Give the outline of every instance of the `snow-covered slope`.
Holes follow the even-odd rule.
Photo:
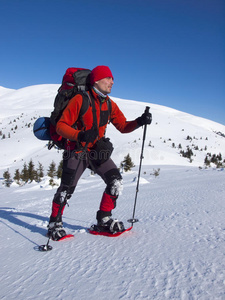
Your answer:
[[[13,91],[15,90],[11,89],[10,89],[0,86],[0,96],[4,95]]]
[[[223,169],[209,168],[198,169],[203,166],[206,153],[221,154],[225,159],[225,126],[214,122],[158,105],[113,98],[129,120],[140,116],[148,104],[151,108],[153,123],[148,128],[135,217],[140,218],[132,230],[117,238],[110,238],[90,235],[86,230],[94,221],[104,187],[102,180],[96,175],[91,175],[88,169],[84,173],[69,204],[64,213],[64,226],[68,232],[75,234],[75,239],[62,242],[49,242],[54,250],[47,252],[38,252],[38,246],[47,242],[46,233],[52,199],[57,187],[50,188],[47,176],[39,183],[30,183],[20,187],[13,183],[11,187],[0,186],[0,257],[1,299],[89,300],[93,299],[152,300],[176,299],[187,300],[224,300],[225,295],[225,173]],[[40,85],[9,91],[3,95],[0,89],[0,119],[2,135],[0,141],[0,178],[7,167],[12,175],[16,168],[22,168],[24,162],[28,163],[31,158],[36,164],[39,160],[46,170],[52,160],[58,163],[61,159],[61,151],[47,150],[45,143],[38,140],[33,136],[32,125],[38,116],[49,116],[59,85]],[[132,217],[143,131],[142,127],[131,134],[122,135],[110,124],[107,133],[114,144],[113,158],[118,165],[128,152],[137,166],[130,172],[122,174],[124,181],[124,189],[113,215],[124,222],[128,227],[126,220]],[[193,149],[194,154],[192,163],[187,159],[180,156],[179,143],[184,151],[187,145]],[[154,177],[154,171],[159,169],[159,176]]]
[[[225,286],[225,172],[220,170],[165,166],[160,166],[160,175],[156,178],[149,174],[153,172],[151,166],[143,166],[136,210],[139,221],[130,232],[116,238],[93,236],[87,233],[87,228],[94,222],[104,185],[99,176],[90,176],[89,171],[83,175],[75,193],[64,213],[64,226],[68,232],[75,234],[75,239],[62,242],[50,242],[53,250],[45,253],[37,251],[38,245],[46,244],[47,238],[45,237],[52,199],[55,189],[43,188],[36,184],[29,184],[19,188],[15,187],[0,189],[1,200],[0,211],[0,257],[1,299],[15,299],[19,300],[30,299],[68,300],[75,299],[79,300],[106,299],[139,300],[146,299],[153,300],[175,299],[190,300],[224,300]],[[137,167],[130,174],[124,174],[124,190],[118,201],[114,214],[128,226],[127,219],[131,217],[136,186]]]
[[[225,126],[212,121],[191,115],[166,107],[153,104],[115,98],[112,97],[117,103],[128,119],[134,119],[142,114],[146,105],[150,106],[153,117],[153,123],[148,127],[146,139],[145,156],[143,164],[150,165],[178,165],[203,166],[206,153],[216,154],[221,153],[225,158],[225,138],[217,133],[220,132],[225,134]],[[62,154],[54,150],[46,151],[46,143],[38,140],[34,137],[32,130],[32,126],[38,116],[49,116],[53,108],[54,98],[57,92],[59,85],[39,85],[37,86],[32,86],[12,91],[0,96],[0,103],[1,107],[0,116],[1,130],[6,138],[0,140],[1,151],[0,162],[0,169],[3,171],[8,168],[13,172],[17,168],[21,168],[24,162],[28,162],[32,158],[35,163],[39,161],[47,165],[51,160],[59,161]],[[114,160],[118,164],[122,161],[125,155],[130,154],[135,164],[138,164],[139,160],[143,131],[142,127],[130,134],[120,134],[111,123],[108,127],[107,134],[111,139],[115,148],[113,155]],[[192,163],[187,159],[180,156],[180,150],[186,151],[188,145],[192,149],[194,154]],[[187,140],[187,135],[192,138]]]

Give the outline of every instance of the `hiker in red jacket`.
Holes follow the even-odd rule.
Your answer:
[[[87,167],[91,169],[99,175],[104,181],[106,185],[96,217],[99,230],[111,232],[116,232],[124,230],[123,223],[111,218],[111,211],[115,208],[117,199],[122,190],[122,177],[116,165],[110,157],[113,148],[109,140],[104,137],[107,125],[109,121],[122,133],[129,133],[143,125],[151,123],[152,118],[150,113],[144,113],[139,117],[132,121],[127,121],[115,102],[108,97],[113,85],[114,79],[111,70],[106,66],[98,66],[91,71],[90,78],[92,89],[88,93],[93,102],[84,114],[80,118],[79,114],[82,104],[83,98],[82,94],[78,94],[70,100],[61,117],[57,124],[56,129],[57,133],[70,141],[74,141],[75,146],[75,151],[65,151],[63,155],[63,169],[61,183],[54,197],[52,204],[52,211],[49,222],[48,229],[48,234],[53,240],[57,240],[66,235],[65,229],[63,227],[62,216],[65,205],[64,196],[67,191],[67,200],[71,198],[79,179],[84,171]],[[83,147],[87,146],[85,154],[81,150],[82,148],[77,147],[78,144]],[[74,179],[71,185],[71,178]],[[74,178],[74,171],[76,173]]]

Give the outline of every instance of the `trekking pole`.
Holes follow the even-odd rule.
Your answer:
[[[135,213],[137,200],[137,196],[139,189],[139,185],[141,169],[143,156],[144,146],[146,135],[147,128],[147,124],[145,124],[144,127],[143,137],[141,153],[140,158],[139,170],[138,175],[136,190],[135,200],[134,203],[133,214],[132,218],[127,220],[130,224],[131,222],[133,227],[133,223],[138,222],[139,220],[135,218]],[[145,113],[149,113],[149,111],[150,107],[146,106]]]
[[[58,222],[63,208],[67,203],[67,199],[69,192],[69,190],[72,185],[78,170],[81,162],[82,160],[82,156],[85,152],[86,153],[87,148],[88,144],[87,142],[82,152],[80,158],[78,155],[78,164],[70,180],[69,186],[68,187],[64,196],[64,200],[62,201],[61,201],[58,213],[57,212],[56,221],[54,222]],[[50,244],[49,246],[50,239],[50,235],[46,244],[47,245],[40,245],[38,249],[43,252],[44,251],[49,251],[53,249],[53,248]]]

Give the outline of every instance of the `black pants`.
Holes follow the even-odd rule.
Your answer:
[[[87,168],[93,169],[90,164],[88,158],[84,155],[79,157],[77,153],[65,151],[63,155],[63,170],[62,174],[61,183],[53,199],[52,206],[52,213],[50,218],[50,222],[54,222],[57,220],[61,221],[62,216],[65,205],[64,201],[65,193],[68,189],[67,198],[68,200],[72,195],[81,176],[86,169]],[[116,201],[120,192],[122,189],[122,178],[120,173],[117,167],[111,158],[93,170],[102,178],[106,185],[106,187],[102,197],[98,214],[98,219],[107,215],[111,215],[111,211],[116,205]]]

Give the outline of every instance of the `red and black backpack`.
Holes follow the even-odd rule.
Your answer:
[[[54,109],[51,113],[50,120],[50,135],[52,142],[49,148],[51,149],[54,144],[61,149],[65,149],[66,147],[67,140],[61,136],[57,134],[56,129],[56,125],[69,102],[77,93],[82,93],[83,99],[82,106],[80,112],[80,116],[84,115],[90,105],[90,101],[88,96],[86,92],[90,89],[90,79],[89,79],[91,71],[89,69],[77,68],[68,68],[62,79],[62,83],[55,98],[54,105]]]
[[[74,96],[78,94],[82,94],[83,101],[79,116],[79,117],[83,116],[88,109],[91,104],[91,98],[87,92],[91,90],[90,80],[90,76],[91,70],[82,68],[68,68],[63,76],[62,83],[58,90],[57,94],[54,101],[54,109],[51,113],[51,117],[42,117],[37,120],[34,125],[33,130],[34,134],[38,139],[43,140],[50,140],[49,147],[47,148],[51,149],[55,145],[60,149],[68,149],[71,142],[56,133],[56,125],[69,102]],[[108,101],[108,113],[110,118],[111,110],[111,103],[112,102]]]

